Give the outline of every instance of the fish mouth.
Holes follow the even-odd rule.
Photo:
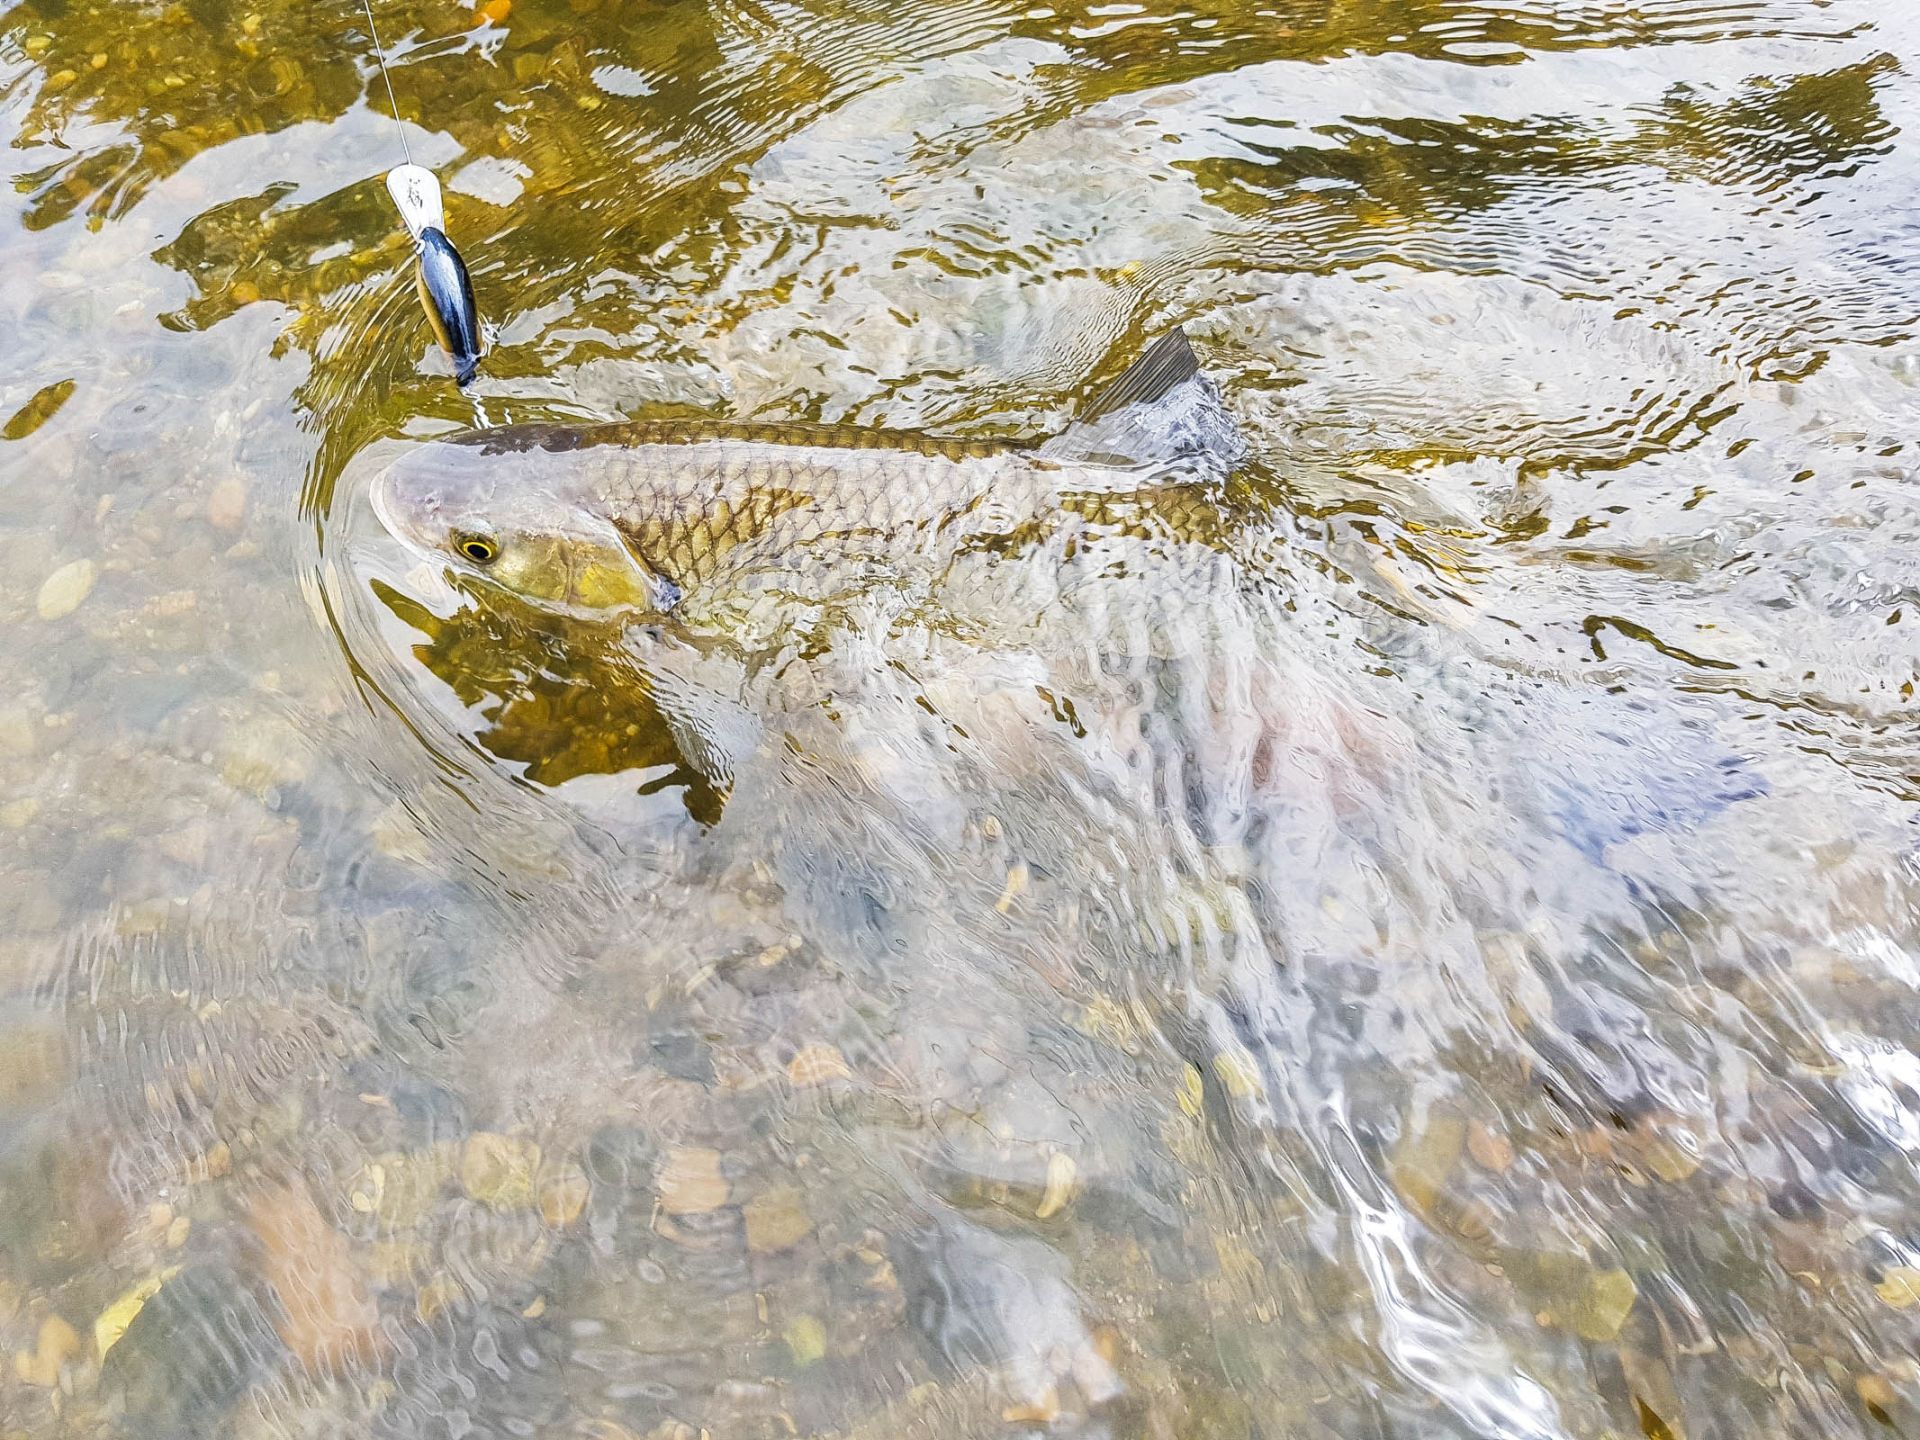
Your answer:
[[[680,598],[680,591],[623,553],[632,575],[619,579],[610,595],[608,557],[589,555],[571,557],[563,564],[564,590],[548,604],[582,618],[605,618],[618,614],[664,616]],[[475,578],[486,584],[490,578],[482,571]],[[497,586],[510,591],[513,586]]]
[[[393,539],[415,549],[423,548],[416,528],[405,521],[399,512],[393,471],[389,469],[378,474],[368,488],[369,504],[377,521]]]
[[[684,597],[684,593],[679,585],[663,575],[654,574],[649,577],[654,593],[654,608],[658,613],[665,614],[671,613],[680,603]]]
[[[640,550],[633,535],[621,523],[609,521],[622,549],[647,585],[650,597],[649,608],[658,614],[665,615],[671,613],[684,599],[684,591],[681,586],[654,566]]]

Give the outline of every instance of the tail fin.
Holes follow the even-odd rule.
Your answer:
[[[1047,459],[1098,464],[1130,465],[1182,458],[1206,457],[1230,465],[1245,448],[1212,383],[1202,375],[1185,331],[1177,326],[1152,345],[1088,405],[1068,428],[1041,446],[1038,453]]]

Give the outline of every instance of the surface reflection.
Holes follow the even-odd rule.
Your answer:
[[[412,648],[412,657],[449,686],[460,703],[478,712],[474,741],[529,781],[555,787],[581,776],[637,772],[641,794],[670,787],[683,790],[687,813],[706,824],[716,820],[725,799],[724,776],[704,774],[685,758],[656,699],[652,677],[639,662],[621,623],[598,625],[548,613],[496,591],[444,618],[377,580],[372,593],[393,615],[427,638]]]

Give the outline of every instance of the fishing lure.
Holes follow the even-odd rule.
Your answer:
[[[362,0],[371,37],[406,160],[386,175],[386,187],[414,244],[416,289],[436,338],[453,363],[457,384],[464,389],[475,377],[484,346],[469,270],[446,232],[441,190],[436,175],[412,161],[384,52],[374,21],[370,0]]]

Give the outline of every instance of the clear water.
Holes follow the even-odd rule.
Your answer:
[[[1920,599],[1914,12],[1898,0],[1156,0],[1093,5],[572,3],[382,6],[413,156],[437,169],[496,344],[471,400],[431,346],[379,178],[400,156],[356,5],[31,1],[0,17],[0,310],[0,647],[0,1435],[187,1437],[1743,1437],[1909,1434],[1920,1421],[1920,1048],[1914,606]],[[368,455],[485,419],[802,418],[985,435],[1050,433],[1151,335],[1185,323],[1250,445],[1234,539],[1201,567],[1143,546],[1067,566],[1033,555],[975,574],[984,608],[932,617],[883,584],[806,606],[751,637],[584,625],[459,590],[382,535],[364,505]]]

